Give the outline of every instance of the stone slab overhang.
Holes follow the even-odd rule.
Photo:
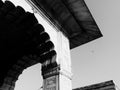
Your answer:
[[[72,49],[76,47],[89,42],[95,39],[102,37],[102,35],[97,25],[88,8],[84,1],[85,0],[27,0],[33,8],[34,8],[38,11],[43,13],[46,18],[47,16],[48,21],[54,25],[68,37],[70,42],[70,49]]]

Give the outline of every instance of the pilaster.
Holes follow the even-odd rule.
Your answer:
[[[56,38],[55,44],[56,56],[53,56],[50,60],[46,60],[42,65],[42,69],[43,83],[43,90],[72,90],[72,78],[71,63],[70,51],[69,42],[68,38],[60,31],[56,31],[58,30],[54,31],[57,32],[54,34],[56,34],[54,38]],[[51,66],[53,65],[54,67],[50,67],[51,64]],[[52,62],[50,61],[54,61],[54,63]],[[46,62],[50,62],[49,64]]]

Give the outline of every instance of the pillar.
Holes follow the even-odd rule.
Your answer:
[[[55,55],[57,56],[52,57],[51,60],[47,60],[42,64],[42,68],[43,84],[43,90],[72,90],[72,78],[71,63],[70,51],[69,42],[68,38],[60,31],[58,30],[56,30],[51,32],[54,32],[54,36],[53,36],[55,41],[52,42],[55,42],[55,49],[57,54]],[[52,62],[52,66],[51,64]]]

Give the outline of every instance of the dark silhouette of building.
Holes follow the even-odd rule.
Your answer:
[[[87,86],[74,89],[72,90],[116,90],[115,85],[113,81],[114,80],[109,80],[111,81],[108,81],[100,83]]]

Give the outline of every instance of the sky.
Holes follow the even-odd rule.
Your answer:
[[[116,85],[120,88],[120,21],[120,11],[119,13],[120,5],[120,0],[85,0],[86,3],[95,20],[101,31],[103,35],[103,37],[78,47],[72,50],[71,49],[72,68],[73,75],[72,82],[72,87],[75,88],[102,82],[110,80],[113,80]],[[42,85],[41,68],[41,64],[37,64],[33,66],[28,68],[22,72],[24,73],[19,76],[19,80],[16,83],[16,85],[15,90],[41,90],[39,89]],[[12,1],[15,5],[19,5],[23,7],[24,7],[25,10],[33,12],[29,5],[24,1],[26,0],[9,0]],[[51,27],[47,28],[48,27],[45,21],[40,21],[43,19],[40,19],[39,22],[47,29],[52,29]]]

